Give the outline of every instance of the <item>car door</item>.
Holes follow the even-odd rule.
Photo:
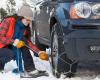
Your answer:
[[[39,37],[39,39],[38,39],[40,43],[41,43],[45,44],[42,42],[40,41],[43,40],[44,40],[44,42],[46,41],[48,44],[50,41],[50,36],[49,25],[48,21],[49,21],[50,16],[49,12],[50,14],[50,10],[49,6],[51,6],[50,3],[50,2],[51,1],[47,0],[45,1],[44,1],[40,3],[36,6],[36,11],[35,20],[37,32],[37,37]]]

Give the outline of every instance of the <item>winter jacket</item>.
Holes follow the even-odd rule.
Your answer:
[[[17,21],[12,17],[11,17],[4,19],[0,24],[0,48],[2,48],[8,45],[13,43],[15,38],[21,39],[22,37],[23,30],[23,26],[20,28],[22,28],[20,32],[21,32],[20,35],[18,31],[19,27],[15,27],[15,23]],[[28,46],[32,48],[34,52],[35,51],[37,52],[40,51],[37,46],[32,43],[30,39],[31,36],[30,35],[29,37],[30,33],[29,29],[26,28],[24,32],[26,33],[24,34],[28,36],[28,38],[26,37],[28,44]],[[19,20],[17,23],[20,24]],[[15,30],[16,30],[15,34],[14,31]],[[22,23],[21,25],[23,25]],[[18,26],[17,24],[16,26]],[[29,27],[28,26],[28,28],[29,28]],[[16,29],[14,29],[14,28],[15,28]],[[18,35],[17,36],[17,34],[18,34]],[[18,36],[19,36],[19,37],[18,38]]]
[[[18,19],[16,22],[15,26],[14,31],[13,39],[17,39],[22,40],[25,28],[25,25],[21,22],[22,21]]]
[[[11,18],[4,19],[0,25],[0,48],[4,48],[3,47],[14,42],[14,40],[12,39],[14,32],[15,19],[13,17],[9,17]]]

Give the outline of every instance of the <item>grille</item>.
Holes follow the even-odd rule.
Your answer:
[[[83,26],[78,25],[74,25],[73,24],[72,29],[84,29],[88,30],[91,29],[89,30],[94,29],[96,30],[100,29],[100,26],[88,25],[90,26],[85,25],[87,26],[83,25],[85,26],[81,25]]]

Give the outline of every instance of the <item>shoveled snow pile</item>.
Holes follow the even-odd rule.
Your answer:
[[[12,70],[17,67],[16,64],[16,62],[12,60],[13,61],[11,61],[5,65],[5,70],[2,72],[0,72],[0,80],[100,80],[100,76],[99,73],[100,75],[99,67],[96,68],[96,67],[95,66],[91,65],[91,66],[95,67],[95,69],[98,69],[96,70],[93,71],[93,70],[89,68],[90,69],[86,68],[82,69],[80,66],[79,69],[78,69],[75,77],[71,78],[63,78],[63,76],[60,76],[62,77],[58,79],[56,78],[52,75],[49,61],[44,61],[39,59],[39,58],[32,56],[34,57],[35,65],[36,63],[36,68],[39,70],[43,70],[44,72],[44,70],[48,72],[49,74],[48,78],[47,76],[43,76],[36,78],[20,78],[20,76],[21,75],[12,73]]]

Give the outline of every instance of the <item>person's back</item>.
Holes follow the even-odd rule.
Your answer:
[[[10,44],[14,42],[13,41],[12,36],[14,35],[12,35],[14,30],[15,20],[16,22],[15,17],[11,16],[10,16],[5,18],[1,21],[0,26],[0,70],[3,70],[4,69],[4,65],[8,62],[14,58],[13,52],[12,51],[9,47]]]

